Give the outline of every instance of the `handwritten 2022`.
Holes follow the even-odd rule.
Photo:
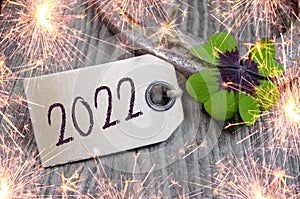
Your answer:
[[[71,116],[74,127],[79,134],[79,135],[84,137],[89,136],[92,132],[94,125],[94,118],[91,106],[80,96],[76,96],[72,103]],[[51,127],[52,122],[51,117],[52,112],[55,108],[59,108],[61,112],[61,124],[59,136],[56,146],[60,146],[64,144],[68,143],[74,140],[72,136],[65,138],[66,121],[67,117],[66,114],[66,110],[63,104],[59,103],[55,103],[50,105],[48,109],[47,120],[48,118],[48,123]],[[97,110],[98,104],[97,100],[100,93],[106,92],[108,99],[105,122],[102,128],[104,130],[120,123],[120,120],[111,121],[112,107],[113,103],[112,102],[112,94],[111,89],[107,86],[100,86],[95,90],[94,97],[94,105]],[[126,116],[125,121],[127,121],[140,116],[144,113],[140,111],[133,113],[134,109],[135,99],[135,88],[134,81],[128,77],[124,78],[120,79],[117,85],[117,97],[120,101],[120,93],[121,85],[126,82],[130,83],[131,90],[131,94],[128,113],[127,118]],[[89,127],[86,132],[81,129],[76,118],[76,113],[75,109],[79,101],[87,111],[89,116]]]

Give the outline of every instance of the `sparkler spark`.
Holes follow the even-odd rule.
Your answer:
[[[50,21],[51,21],[51,17],[52,18],[50,14],[51,13],[50,10],[49,5],[50,4],[47,3],[43,4],[37,5],[36,10],[35,17],[37,21],[37,22],[40,26],[44,26],[49,32],[51,32],[55,29],[54,28]]]
[[[8,183],[6,178],[1,178],[1,182],[0,197],[2,199],[8,199],[9,197],[9,190]]]
[[[20,56],[24,58],[23,63],[22,63],[27,70],[35,69],[35,67],[41,66],[40,70],[43,70],[47,62],[56,62],[52,64],[61,65],[65,67],[71,67],[71,61],[82,55],[81,51],[74,46],[74,41],[82,41],[82,33],[79,31],[71,28],[71,22],[75,19],[83,19],[84,15],[76,15],[66,14],[72,11],[71,7],[76,7],[76,1],[68,0],[56,0],[52,1],[36,0],[23,0],[17,1],[11,0],[7,1],[6,5],[2,11],[4,16],[1,22],[2,24],[1,33],[2,39],[0,43],[2,51],[9,55],[8,58],[11,59],[15,56]],[[33,68],[28,68],[24,65],[32,65],[38,61],[43,64],[35,64]],[[24,64],[24,60],[28,62],[28,64]]]
[[[88,198],[95,199],[99,199],[110,198],[115,199],[132,198],[151,198],[156,199],[165,198],[164,193],[160,188],[167,186],[169,188],[173,187],[176,192],[178,198],[185,198],[185,193],[184,188],[180,185],[178,181],[172,178],[171,179],[171,175],[163,179],[160,177],[153,179],[151,179],[152,172],[154,172],[155,166],[154,164],[151,169],[144,172],[144,174],[137,174],[135,170],[136,169],[135,165],[132,172],[120,174],[119,181],[115,182],[111,181],[109,174],[106,173],[106,170],[100,159],[96,158],[95,161],[96,171],[89,170],[94,179],[96,183],[96,188],[93,192],[86,195]],[[135,163],[133,164],[137,165],[138,158],[141,153],[139,152],[134,158]]]
[[[145,18],[150,17],[157,21],[157,14],[161,16],[165,16],[166,12],[164,6],[173,2],[173,0],[112,0],[114,1],[106,0],[102,1],[98,0],[87,0],[86,3],[90,3],[91,1],[91,6],[94,6],[99,15],[103,14],[112,17],[116,16],[116,14],[120,16],[121,23],[125,23],[132,22],[133,24],[143,22]]]
[[[159,194],[155,195],[155,194],[151,192],[149,193],[147,192],[147,188],[151,187],[153,185],[151,184],[147,187],[145,186],[145,182],[146,182],[150,174],[154,168],[154,165],[153,167],[149,172],[144,179],[140,178],[140,179],[136,178],[134,175],[129,179],[123,176],[121,177],[120,184],[121,188],[120,189],[117,185],[119,184],[115,184],[111,181],[110,181],[100,160],[95,160],[96,168],[97,168],[97,172],[96,174],[91,171],[90,171],[95,179],[97,184],[96,189],[96,194],[95,196],[89,195],[92,199],[101,198],[110,198],[114,199],[129,198],[161,198]],[[139,155],[139,154],[134,158],[136,162]]]
[[[1,125],[3,126],[4,123],[8,124],[10,130],[11,129],[12,129],[20,135],[23,136],[11,121],[10,118],[11,116],[6,114],[4,111],[5,109],[9,108],[15,103],[20,104],[20,102],[18,102],[18,100],[12,98],[12,97],[8,91],[7,88],[10,85],[11,81],[15,80],[15,75],[12,71],[12,70],[7,67],[6,64],[6,60],[4,55],[2,54],[0,54],[0,115],[3,120]]]
[[[277,105],[274,109],[267,113],[268,117],[268,122],[272,128],[265,132],[272,135],[272,136],[274,147],[279,147],[285,149],[289,152],[294,152],[293,155],[299,155],[300,149],[300,96],[299,97],[300,88],[299,70],[290,69],[284,77],[278,79],[278,83],[280,86],[280,97],[279,101]]]
[[[0,199],[9,199],[16,198],[14,199],[23,198],[38,198],[38,194],[41,188],[40,184],[43,174],[43,169],[39,165],[36,156],[32,155],[27,155],[22,151],[20,147],[10,141],[5,139],[1,135],[0,144],[0,192]],[[20,144],[20,142],[17,143]]]
[[[299,9],[299,4],[297,1],[283,0],[267,0],[263,1],[259,0],[228,0],[222,1],[218,0],[214,0],[211,4],[212,10],[212,14],[215,18],[219,20],[221,24],[231,32],[232,30],[240,36],[241,36],[248,26],[253,30],[255,30],[255,35],[262,37],[276,36],[277,37],[282,33],[289,29],[294,20],[298,19]]]
[[[158,30],[149,37],[150,38],[152,38],[156,36],[158,37],[158,45],[159,47],[163,46],[164,47],[168,47],[168,42],[169,38],[175,39],[177,38],[181,39],[180,33],[181,32],[177,30],[177,27],[181,24],[177,22],[181,19],[185,19],[184,18],[187,14],[187,9],[183,10],[183,11],[182,15],[177,16],[178,14],[178,7],[175,6],[173,9],[171,14],[166,21],[162,22],[161,21],[161,25]]]
[[[86,3],[95,8],[99,17],[108,24],[108,27],[116,34],[123,32],[125,37],[136,38],[143,37],[147,40],[157,43],[157,47],[168,46],[168,39],[178,37],[180,32],[177,27],[187,14],[187,9],[179,8],[173,0],[116,0],[112,1],[86,0]],[[130,48],[135,47],[135,41],[132,43],[125,41],[125,42]],[[169,7],[172,7],[170,15],[168,6]],[[184,4],[186,8],[189,6]],[[129,37],[128,34],[132,34]]]
[[[0,57],[0,97],[1,95],[0,102],[0,108],[3,108],[7,106],[8,102],[8,94],[5,90],[5,88],[7,85],[8,81],[12,79],[13,75],[13,72],[7,67],[5,63],[5,59],[3,55],[1,56]]]
[[[223,198],[263,199],[269,199],[286,198],[295,199],[299,197],[299,194],[296,193],[296,185],[287,183],[289,179],[293,179],[295,178],[284,173],[286,172],[282,170],[281,171],[280,167],[276,167],[274,163],[269,164],[265,163],[265,159],[261,164],[251,156],[247,159],[241,159],[233,158],[233,160],[228,163],[223,163],[222,161],[218,163],[219,172],[216,178],[216,182],[217,186],[213,193]]]
[[[62,194],[61,197],[63,199],[67,199],[72,196],[79,196],[80,194],[79,189],[79,185],[78,185],[80,180],[78,170],[75,170],[75,171],[69,178],[65,177],[65,176],[63,171],[61,175],[61,180],[62,182],[59,188],[59,192]]]
[[[287,117],[291,120],[298,123],[299,121],[300,123],[300,110],[295,101],[297,100],[294,99],[289,99],[289,100],[285,106],[283,107],[284,111],[285,112]]]

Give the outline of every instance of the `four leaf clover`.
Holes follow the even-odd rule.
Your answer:
[[[186,84],[186,88],[189,94],[199,102],[204,104],[204,107],[208,114],[216,120],[228,120],[234,117],[235,113],[238,111],[242,119],[247,125],[252,125],[259,117],[262,111],[271,110],[279,98],[279,92],[277,87],[270,78],[283,75],[284,71],[283,67],[275,59],[275,50],[274,43],[270,40],[265,38],[257,42],[250,51],[246,58],[240,58],[236,42],[233,36],[225,32],[221,32],[211,36],[206,43],[195,46],[190,51],[193,55],[207,62],[211,65],[208,69],[205,69],[190,76]]]

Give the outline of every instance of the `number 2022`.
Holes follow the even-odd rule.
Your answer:
[[[85,137],[91,134],[94,126],[94,122],[93,113],[90,105],[81,97],[77,96],[73,101],[71,112],[72,120],[75,129],[81,136]],[[74,140],[74,137],[65,138],[66,120],[66,111],[64,105],[60,103],[54,103],[48,107],[48,112],[47,116],[48,120],[48,124],[51,126],[52,122],[51,121],[51,115],[54,108],[59,108],[61,112],[61,124],[59,136],[56,146],[60,146],[64,144],[68,143]],[[102,127],[104,130],[116,125],[121,122],[118,120],[111,121],[112,107],[112,93],[110,88],[106,86],[100,86],[95,90],[94,97],[94,105],[97,110],[98,104],[97,100],[99,93],[106,92],[108,99],[108,105],[106,111],[106,117],[104,125]],[[126,82],[130,83],[131,90],[131,94],[128,113],[127,118],[126,116],[125,121],[127,121],[140,116],[144,113],[141,111],[134,113],[133,112],[135,101],[135,88],[134,81],[130,78],[126,77],[119,80],[117,87],[117,97],[120,101],[120,89],[122,84]],[[85,133],[79,126],[76,117],[76,113],[75,108],[79,101],[87,111],[89,116],[89,128]]]

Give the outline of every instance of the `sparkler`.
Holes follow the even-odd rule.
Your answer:
[[[6,53],[8,58],[11,59],[15,56],[20,56],[24,58],[23,63],[26,70],[36,69],[39,65],[41,70],[48,69],[45,67],[50,67],[46,63],[50,61],[65,67],[71,67],[71,62],[82,54],[80,50],[75,47],[74,42],[77,41],[83,41],[81,32],[71,28],[71,21],[74,19],[83,19],[84,15],[76,15],[66,14],[66,12],[71,12],[71,8],[76,6],[75,1],[61,0],[48,1],[40,0],[21,0],[19,1],[9,0],[2,11],[3,15],[1,31],[2,40],[1,41],[1,51]],[[26,65],[30,65],[30,68],[26,68]],[[25,60],[29,64],[24,64]]]
[[[12,81],[16,79],[15,75],[12,71],[11,69],[6,66],[6,59],[4,55],[0,53],[0,115],[2,119],[2,124],[0,125],[4,126],[4,123],[8,124],[8,129],[11,129],[18,133],[19,135],[23,136],[16,127],[10,119],[11,116],[6,114],[7,110],[6,112],[5,110],[11,107],[11,105],[16,103],[18,104],[22,103],[17,100],[19,99],[13,99],[13,95],[10,95],[10,94],[7,89]]]
[[[12,79],[13,75],[13,72],[7,67],[5,63],[5,59],[4,55],[1,55],[0,58],[0,96],[1,94],[0,103],[0,108],[4,108],[7,104],[9,102],[7,102],[9,97],[6,91],[5,92],[5,88],[9,80]]]
[[[275,107],[269,111],[262,112],[262,121],[264,121],[265,125],[261,125],[259,129],[251,134],[239,142],[242,142],[255,134],[259,134],[260,138],[264,139],[266,143],[263,143],[271,150],[278,148],[286,152],[286,155],[294,155],[299,158],[300,141],[299,140],[300,136],[299,132],[300,124],[298,119],[300,107],[299,88],[299,69],[298,71],[299,63],[295,60],[298,44],[294,40],[294,35],[298,34],[294,27],[290,32],[290,38],[286,38],[286,36],[282,36],[282,42],[276,44],[279,50],[280,55],[279,59],[286,70],[285,74],[277,77],[273,79],[278,88],[279,94],[279,98]],[[264,100],[267,105],[273,103],[271,98],[269,96],[270,91],[267,89],[261,93],[265,96]],[[259,48],[256,44],[252,49]],[[276,74],[276,70],[272,72]]]
[[[120,22],[121,24],[128,23],[133,23],[130,25],[139,24],[143,24],[145,18],[149,17],[158,22],[157,15],[164,17],[166,17],[166,10],[164,6],[168,4],[172,4],[173,0],[112,0],[114,1],[106,0],[102,1],[96,0],[87,0],[86,3],[90,3],[91,1],[91,6],[95,6],[98,15],[105,15],[106,18],[113,18],[119,15]]]
[[[177,28],[180,24],[177,22],[181,19],[185,19],[184,18],[187,14],[187,9],[183,10],[183,14],[176,17],[176,16],[178,13],[178,8],[176,7],[174,7],[171,14],[166,21],[162,22],[161,21],[161,25],[157,31],[152,34],[149,38],[150,39],[156,36],[158,37],[158,46],[160,47],[164,47],[168,48],[168,42],[169,38],[174,39],[179,39],[177,40],[183,39],[180,33],[181,32],[177,30]]]
[[[61,193],[61,198],[64,199],[66,198],[67,199],[72,196],[78,196],[78,198],[81,194],[79,191],[79,185],[80,179],[79,175],[78,170],[75,170],[75,171],[69,178],[65,177],[63,170],[61,176],[61,181],[62,181],[58,191]]]
[[[268,117],[268,125],[272,127],[262,134],[271,134],[267,137],[272,137],[272,147],[278,147],[283,149],[299,157],[300,147],[300,95],[299,97],[300,89],[300,84],[299,71],[294,69],[289,69],[286,75],[278,80],[278,84],[280,85],[280,98],[278,103],[274,109],[267,113]]]
[[[164,193],[160,188],[166,186],[169,188],[173,188],[176,193],[178,198],[184,198],[185,194],[184,189],[179,183],[176,179],[173,179],[169,176],[164,179],[160,177],[151,180],[151,176],[155,169],[155,165],[152,166],[152,168],[143,174],[136,174],[135,170],[137,165],[137,161],[140,154],[139,152],[134,158],[134,163],[135,165],[131,173],[133,174],[129,176],[128,173],[120,174],[119,180],[118,182],[114,182],[110,180],[109,176],[106,172],[105,168],[100,159],[95,159],[95,163],[96,171],[89,170],[94,179],[96,183],[95,191],[86,195],[86,197],[93,199],[106,198],[118,199],[129,198],[152,198],[156,199],[164,198]]]
[[[121,33],[123,37],[121,40],[132,38],[138,41],[140,37],[146,37],[147,40],[157,43],[154,48],[163,46],[168,48],[168,39],[175,39],[175,37],[180,37],[180,32],[177,28],[186,15],[188,10],[180,8],[175,4],[173,0],[121,0],[107,1],[87,0],[86,3],[96,8],[97,14],[103,21],[107,23],[110,30],[117,34]],[[140,47],[139,42],[133,41],[123,41],[130,47]],[[172,7],[170,15],[168,7]]]
[[[155,8],[155,6],[150,6],[153,10],[160,10],[153,12],[147,12],[150,10],[142,7],[138,7],[143,11],[149,13],[135,19],[129,12],[133,11],[138,8],[133,6],[133,10],[127,9],[128,12],[124,18],[119,12],[120,9],[113,9],[113,6],[105,6],[105,4],[98,0],[87,0],[84,2],[92,7],[96,7],[96,10],[100,19],[106,23],[109,30],[113,32],[127,48],[132,49],[138,54],[144,54],[146,53],[153,54],[161,58],[166,60],[175,65],[176,69],[186,75],[190,75],[199,70],[202,63],[194,59],[188,52],[192,45],[200,42],[198,37],[196,37],[190,34],[184,34],[177,28],[184,19],[187,13],[187,9],[189,6],[183,3],[184,9],[177,7],[173,1],[166,1],[171,3],[167,4],[174,7],[171,14],[166,14],[162,16],[160,14],[154,15],[152,14],[156,12],[160,13],[162,10],[169,11],[163,7],[167,7],[162,1],[156,1],[161,3],[154,5],[161,5],[162,8]],[[116,0],[113,2],[104,1],[110,5],[117,2],[139,2],[136,0]],[[149,0],[145,1],[141,1],[141,5],[146,5]],[[141,22],[137,19],[141,17]],[[160,47],[169,47],[167,48],[162,48]],[[171,38],[175,36],[175,39]]]
[[[212,14],[215,18],[219,20],[221,24],[225,26],[228,30],[230,32],[234,30],[234,32],[241,36],[247,27],[251,27],[251,29],[255,30],[255,35],[265,37],[274,36],[278,37],[282,33],[289,29],[294,20],[296,19],[300,20],[297,17],[299,13],[299,1],[281,0],[267,0],[263,1],[259,0],[227,0],[223,1],[215,0],[211,4],[212,10]]]
[[[284,170],[282,170],[273,163],[269,164],[264,160],[260,163],[251,156],[246,159],[233,158],[233,160],[228,163],[224,163],[221,161],[217,164],[219,171],[216,178],[216,183],[217,187],[215,188],[213,193],[221,198],[265,199],[269,199],[286,198],[295,199],[299,197],[296,189],[296,185],[289,182],[290,180],[294,179],[294,177],[287,175]]]
[[[149,194],[147,190],[148,189],[154,184],[150,184],[150,185],[146,187],[145,184],[150,174],[153,170],[154,166],[152,168],[148,173],[145,178],[141,178],[139,179],[137,178],[133,175],[131,178],[121,177],[120,184],[119,182],[120,187],[116,184],[110,181],[100,160],[95,160],[96,168],[97,168],[97,172],[96,174],[91,171],[90,171],[96,181],[97,186],[96,187],[96,195],[93,195],[89,194],[88,196],[94,199],[99,198],[110,198],[114,199],[129,198],[161,198],[161,195],[153,193],[150,190]],[[137,160],[137,159],[139,155],[138,154],[135,158],[135,165]],[[135,171],[131,172],[134,173]]]
[[[40,198],[43,196],[37,196],[41,188],[39,183],[43,175],[43,169],[39,166],[36,155],[29,155],[24,153],[21,148],[17,146],[8,139],[6,139],[1,136],[0,143],[0,199],[25,198]]]

